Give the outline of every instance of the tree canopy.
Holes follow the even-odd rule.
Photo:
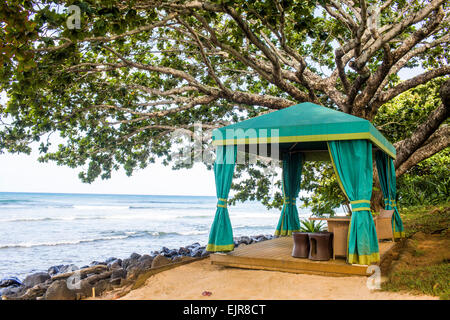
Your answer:
[[[449,3],[443,0],[329,1],[266,0],[262,1],[230,0],[195,1],[186,0],[98,1],[24,1],[2,0],[0,4],[0,87],[7,95],[7,104],[0,107],[0,151],[29,152],[31,142],[40,141],[41,161],[53,160],[62,165],[84,168],[79,177],[87,183],[99,178],[109,178],[113,171],[123,167],[129,175],[137,168],[144,168],[160,156],[166,164],[172,162],[173,132],[180,129],[194,136],[194,124],[201,122],[203,129],[210,129],[306,101],[313,102],[367,119],[388,130],[397,150],[396,171],[401,175],[421,161],[446,148],[450,142],[448,126],[442,125],[449,115],[449,102],[438,98],[433,105],[420,106],[420,98],[412,102],[419,113],[406,127],[395,127],[405,110],[383,107],[403,93],[438,78],[442,86],[449,72]],[[256,198],[270,205],[267,195],[272,184],[260,173],[265,164],[246,169],[252,183],[237,199]],[[412,67],[423,71],[401,82],[398,72]],[[69,23],[74,13],[66,8],[72,5],[79,9],[79,27]],[[65,141],[55,148],[47,137],[56,131]]]

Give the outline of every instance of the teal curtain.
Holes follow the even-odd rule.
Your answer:
[[[282,186],[284,201],[279,221],[274,235],[281,236],[287,236],[292,234],[292,233],[300,230],[300,225],[296,203],[296,199],[300,190],[301,177],[304,158],[302,153],[283,153],[282,158],[283,163],[282,170]]]
[[[384,198],[385,210],[394,210],[394,213],[392,217],[392,226],[395,239],[396,238],[400,238],[405,236],[402,220],[399,213],[396,202],[396,182],[395,169],[393,159],[383,152],[379,150],[375,153],[376,165],[381,187],[383,194]]]
[[[214,171],[216,187],[216,193],[218,200],[215,217],[210,232],[209,239],[206,250],[211,252],[224,251],[232,251],[234,248],[233,234],[227,206],[227,201],[232,182],[235,165],[237,149],[236,145],[230,145],[226,146],[218,146],[216,150],[216,159],[214,165]]]
[[[373,176],[372,161],[372,144],[367,140],[343,140],[341,141],[329,141],[328,147],[338,181],[350,203],[352,207],[352,216],[349,229],[347,261],[350,263],[367,265],[380,260],[377,236],[374,223],[370,209],[370,201],[372,193]]]

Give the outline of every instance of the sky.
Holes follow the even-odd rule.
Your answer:
[[[159,163],[151,164],[145,169],[135,171],[131,177],[126,176],[124,171],[113,172],[111,179],[107,180],[98,179],[91,184],[82,183],[78,176],[80,170],[57,165],[53,162],[45,163],[39,163],[37,159],[39,155],[36,147],[30,155],[0,154],[0,192],[34,192],[57,193],[86,193],[109,194],[135,194],[158,195],[176,195],[215,196],[215,190],[214,173],[198,162],[192,169],[173,170]],[[408,79],[424,70],[416,69],[402,71],[399,74],[402,79]],[[5,103],[5,96],[3,93],[0,97],[0,103]]]

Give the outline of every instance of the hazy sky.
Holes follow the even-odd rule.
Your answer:
[[[82,184],[78,177],[79,169],[75,169],[59,166],[52,162],[46,163],[39,163],[37,149],[30,156],[22,155],[0,154],[0,192],[46,192],[69,193],[98,193],[131,194],[176,195],[215,195],[215,186],[213,172],[207,170],[203,164],[196,164],[193,169],[184,169],[175,171],[158,163],[154,164],[143,170],[138,170],[131,177],[127,177],[123,171],[113,173],[112,178],[108,180],[98,180],[91,184]],[[400,75],[402,79],[407,79],[419,72],[420,68],[407,71],[401,71]],[[5,101],[3,94],[0,103]]]

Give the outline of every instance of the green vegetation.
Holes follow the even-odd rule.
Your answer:
[[[390,277],[388,282],[382,284],[382,289],[390,291],[411,290],[411,291],[440,297],[440,299],[450,300],[450,287],[449,283],[450,267],[450,262],[442,262],[444,263],[429,266],[421,267],[411,270],[407,270],[396,272]]]
[[[450,202],[439,206],[419,206],[408,208],[402,208],[400,211],[404,225],[406,236],[406,238],[409,238],[417,232],[421,232],[427,234],[440,234],[443,236],[450,236],[449,230],[450,228]]]
[[[404,207],[401,213],[405,228],[407,238],[403,244],[399,254],[399,260],[393,263],[397,263],[397,267],[388,274],[388,278],[386,282],[382,283],[382,290],[391,291],[398,291],[405,290],[417,294],[423,294],[437,296],[441,299],[450,300],[450,264],[449,260],[450,256],[450,235],[449,231],[450,225],[450,203],[438,206],[419,206],[407,209]]]
[[[324,227],[324,225],[323,221],[319,221],[303,219],[301,221],[300,219],[301,228],[300,226],[300,231],[305,232],[318,232],[323,231]]]

